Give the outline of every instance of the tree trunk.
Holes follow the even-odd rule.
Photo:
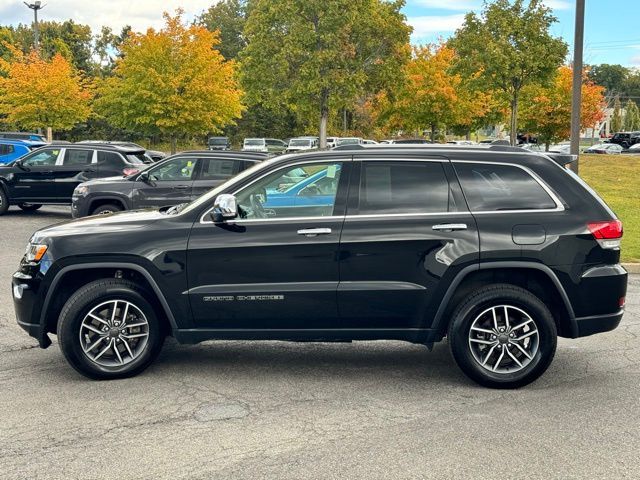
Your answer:
[[[347,116],[347,111],[346,106],[343,110],[343,133],[346,135],[348,127]]]
[[[328,93],[325,89],[321,95],[320,114],[320,129],[319,133],[320,139],[320,149],[326,149],[327,145],[327,130],[329,113],[328,102]]]
[[[513,146],[517,145],[517,126],[518,104],[518,92],[515,92],[512,98],[511,105],[510,140],[511,145]]]
[[[48,142],[52,142],[53,138],[52,133],[52,129],[51,127],[47,127],[46,134],[47,140]]]
[[[435,133],[436,125],[432,123],[431,126],[431,139],[432,143],[435,143]]]
[[[468,129],[467,129],[466,133],[466,137],[465,137],[467,141],[470,141],[471,139],[471,132],[470,128]]]
[[[176,153],[177,149],[177,143],[175,135],[171,135],[170,139],[171,143],[171,153],[172,155]]]

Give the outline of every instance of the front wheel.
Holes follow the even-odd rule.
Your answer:
[[[524,386],[534,381],[546,371],[554,356],[557,343],[557,329],[552,315],[544,303],[537,297],[527,290],[509,284],[498,284],[481,288],[470,295],[455,310],[449,328],[449,343],[452,354],[457,364],[468,377],[482,385],[493,388],[516,388]]]
[[[65,357],[72,367],[85,376],[94,379],[111,379],[131,377],[145,370],[160,352],[164,338],[164,331],[153,307],[147,299],[149,295],[133,282],[119,279],[102,279],[87,284],[74,293],[65,304],[60,315],[57,333],[60,347]]]
[[[23,211],[35,211],[41,208],[43,204],[36,204],[22,203],[18,205]]]
[[[105,204],[99,206],[92,211],[90,215],[108,214],[115,213],[123,210],[120,206],[113,204]]]

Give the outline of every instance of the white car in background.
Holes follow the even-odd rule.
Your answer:
[[[327,143],[327,148],[332,148],[336,146],[337,146],[337,141],[341,138],[339,137],[327,137],[326,141]]]
[[[363,139],[358,137],[342,137],[337,140],[336,145],[337,147],[347,145],[359,145],[363,144]]]
[[[315,137],[299,137],[290,139],[288,145],[287,149],[287,153],[312,150],[317,149],[319,145],[319,140]]]
[[[378,144],[378,142],[374,140],[369,139],[365,139],[361,142],[364,144]]]

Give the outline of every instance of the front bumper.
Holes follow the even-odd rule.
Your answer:
[[[18,325],[38,341],[41,348],[46,348],[52,343],[47,335],[44,327],[40,321],[40,316],[35,306],[38,300],[38,294],[36,284],[32,276],[19,271],[15,273],[12,278],[12,294],[15,312]]]

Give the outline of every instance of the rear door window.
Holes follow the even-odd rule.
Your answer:
[[[444,213],[450,211],[450,188],[442,164],[438,162],[405,162],[363,161],[362,166],[358,214],[391,214]]]
[[[200,176],[200,180],[224,180],[232,177],[238,170],[236,161],[232,160],[215,159],[208,158],[199,160],[204,163],[202,169]]]
[[[93,150],[86,150],[66,149],[63,160],[63,165],[68,166],[87,165],[91,164],[93,156]]]
[[[524,169],[516,166],[497,164],[453,162],[468,203],[472,212],[520,210],[554,209],[557,205],[550,195],[536,179]]]

